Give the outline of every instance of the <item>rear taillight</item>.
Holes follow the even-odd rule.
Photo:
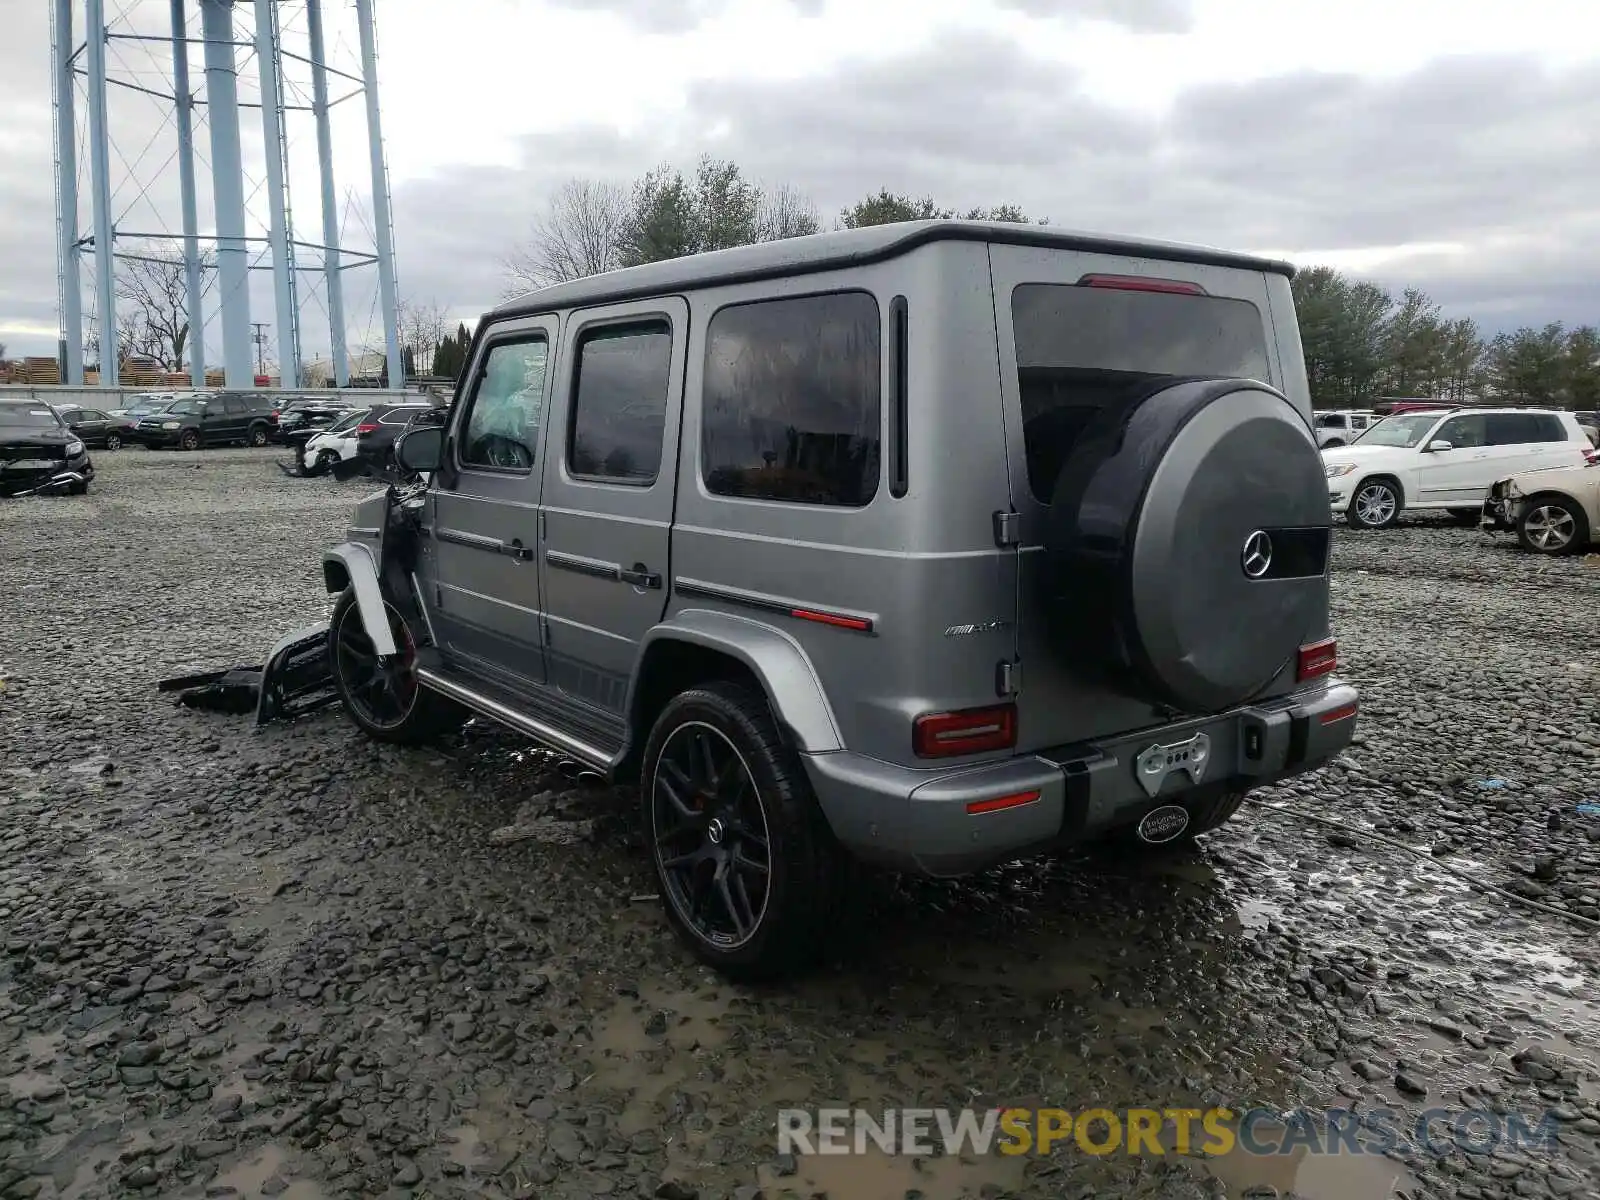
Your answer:
[[[1136,276],[1090,274],[1082,277],[1078,282],[1080,286],[1120,290],[1191,295],[1207,295],[1200,285],[1186,281]]]
[[[1015,705],[1008,705],[926,714],[915,719],[913,730],[914,753],[919,757],[931,758],[967,755],[1015,747],[1017,734],[1017,714]]]
[[[1332,673],[1337,667],[1337,643],[1335,639],[1330,638],[1312,644],[1301,646],[1298,651],[1297,668],[1297,680],[1302,681],[1319,677]]]
[[[376,423],[362,423],[356,427],[355,433],[360,434],[369,434],[375,432],[380,426]]]

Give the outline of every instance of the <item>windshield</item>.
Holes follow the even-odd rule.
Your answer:
[[[136,402],[125,411],[131,415],[144,415],[165,410],[175,402],[170,399],[144,399]]]
[[[170,415],[195,415],[205,411],[205,402],[193,399],[175,400],[162,411]]]
[[[0,426],[12,428],[56,430],[62,428],[62,423],[56,413],[48,407],[32,403],[20,403],[9,402],[0,404]]]
[[[1440,419],[1437,412],[1388,417],[1376,423],[1357,438],[1352,444],[1407,448],[1415,448]]]
[[[368,410],[356,410],[346,414],[328,426],[326,432],[338,432],[350,429],[356,426],[366,414]]]

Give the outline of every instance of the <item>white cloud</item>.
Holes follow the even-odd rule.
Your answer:
[[[445,15],[433,0],[377,0],[380,71],[402,290],[471,316],[497,297],[500,256],[557,183],[577,173],[629,178],[663,158],[687,163],[703,150],[734,158],[761,178],[798,185],[829,214],[878,185],[935,195],[952,205],[1016,202],[1061,222],[1259,248],[1435,289],[1440,299],[1493,320],[1596,320],[1598,261],[1590,208],[1600,172],[1600,108],[1594,52],[1577,33],[1592,24],[1591,0],[1523,0],[1519,4],[1465,6],[1440,0],[1191,0],[454,0]],[[15,6],[0,53],[0,336],[17,352],[49,351],[55,299],[45,5]],[[353,99],[335,111],[336,161],[351,246],[366,225],[343,192],[365,192],[368,176],[361,103]],[[291,170],[299,237],[321,241],[310,118],[291,116]],[[157,131],[153,109],[116,92],[128,156]],[[371,272],[347,272],[354,341],[374,328]],[[305,277],[307,350],[325,347],[315,276]],[[160,73],[159,57],[124,46],[124,64],[146,83]],[[154,179],[155,212],[177,220],[171,169]],[[249,168],[259,176],[260,119],[242,115]],[[354,28],[341,27],[331,40],[345,67],[356,69]],[[258,319],[272,319],[264,274],[252,291]],[[138,8],[159,31],[167,5],[147,0]],[[210,220],[202,166],[202,224]],[[326,6],[333,22],[350,7]]]

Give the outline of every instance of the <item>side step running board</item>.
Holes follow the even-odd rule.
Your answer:
[[[490,697],[485,696],[442,675],[430,668],[418,667],[417,676],[421,683],[481,714],[504,724],[574,758],[602,773],[609,773],[612,765],[610,757],[597,748],[543,722],[527,716]]]

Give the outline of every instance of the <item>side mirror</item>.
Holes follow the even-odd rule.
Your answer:
[[[1438,439],[1428,443],[1427,452],[1438,452],[1449,451],[1453,449],[1453,443],[1447,440]]]
[[[421,427],[408,430],[398,439],[394,447],[395,460],[404,469],[414,472],[432,472],[438,470],[442,457],[443,429],[438,427]]]

